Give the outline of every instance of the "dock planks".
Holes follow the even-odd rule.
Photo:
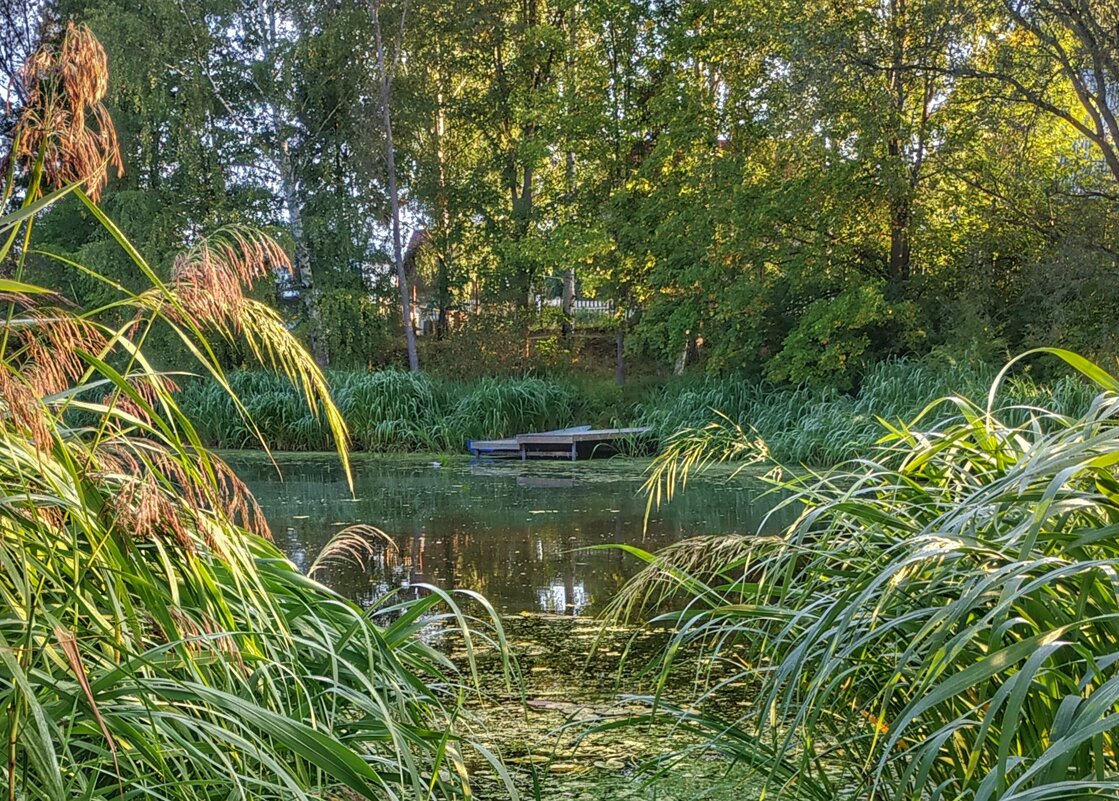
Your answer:
[[[493,440],[471,440],[466,446],[475,456],[496,457],[519,457],[523,460],[538,458],[567,459],[573,461],[612,455],[619,453],[623,446],[636,442],[648,444],[651,428],[645,427],[602,429],[593,429],[589,425],[551,431],[520,434],[512,438]]]
[[[547,432],[523,434],[515,438],[520,450],[521,459],[526,460],[530,458],[565,458],[573,461],[617,454],[621,445],[631,443],[635,440],[647,439],[650,429],[646,427],[638,428],[592,429],[568,432]]]
[[[519,447],[515,438],[494,440],[469,440],[467,444],[467,450],[477,457],[488,457],[519,456]]]
[[[466,449],[478,457],[487,457],[496,458],[520,456],[520,447],[515,437],[492,440],[468,440]],[[540,432],[543,435],[557,435],[586,432],[592,430],[590,425],[579,426]]]

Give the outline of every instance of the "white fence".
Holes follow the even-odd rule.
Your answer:
[[[582,312],[593,315],[608,315],[614,313],[614,305],[612,301],[606,300],[576,299],[573,304],[573,311],[576,313]],[[559,307],[562,305],[562,298],[556,298],[545,299],[537,297],[537,304],[538,308],[543,308],[544,306]]]

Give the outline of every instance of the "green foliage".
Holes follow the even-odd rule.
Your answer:
[[[330,289],[319,293],[319,322],[322,333],[329,341],[331,363],[337,367],[373,367],[384,366],[392,351],[396,330],[393,323],[385,313],[385,307],[375,296],[359,289]]]
[[[396,370],[370,372],[335,371],[328,374],[332,394],[346,422],[353,448],[372,452],[459,451],[470,438],[494,438],[573,425],[572,420],[601,419],[602,411],[595,401],[565,383],[534,378],[512,379],[484,379],[470,383],[449,384],[430,377]],[[292,385],[263,372],[242,371],[232,374],[229,381],[253,421],[273,447],[284,450],[311,451],[328,449],[331,435]],[[254,431],[218,383],[197,380],[183,390],[179,402],[198,423],[201,439],[219,448],[254,447]]]
[[[856,394],[844,394],[830,388],[801,387],[794,390],[757,381],[708,377],[697,383],[670,386],[637,407],[636,423],[653,427],[667,444],[676,432],[729,421],[765,441],[772,457],[782,464],[828,466],[867,454],[882,434],[881,420],[893,424],[914,418],[936,398],[950,395],[981,396],[996,372],[980,364],[905,360],[894,360],[876,365],[864,378]],[[1043,385],[1023,376],[1010,382],[1004,393],[1015,404],[1040,406],[1071,415],[1079,414],[1091,403],[1091,389],[1074,377],[1065,376]],[[941,422],[953,412],[942,405],[927,413],[930,423]]]
[[[873,341],[881,342],[895,318],[895,308],[886,301],[880,287],[868,284],[843,292],[836,297],[819,299],[810,304],[791,332],[783,341],[781,350],[766,366],[767,374],[773,381],[828,386],[847,390],[856,378],[867,369]]]
[[[439,343],[425,347],[436,369],[470,363],[473,378],[547,370],[578,360],[577,346],[549,331],[534,344],[536,297],[553,297],[561,277],[573,270],[580,295],[613,301],[628,353],[668,370],[692,341],[706,371],[849,389],[880,359],[985,348],[990,359],[1040,344],[1064,344],[1103,359],[1119,353],[1110,322],[1118,308],[1116,198],[1115,98],[1091,87],[1117,84],[1113,22],[1107,3],[1034,4],[941,0],[768,3],[758,0],[652,5],[614,0],[589,6],[546,0],[499,0],[468,10],[446,0],[422,0],[416,5],[381,3],[389,50],[399,186],[414,230],[408,260],[420,307],[439,320]],[[314,287],[282,305],[296,332],[314,336],[316,355],[342,369],[402,364],[401,322],[384,244],[386,178],[373,69],[354,68],[353,52],[371,52],[372,26],[364,4],[156,0],[134,7],[111,0],[57,0],[49,13],[86,20],[103,36],[116,75],[108,102],[117,119],[129,172],[107,193],[106,208],[164,271],[183,231],[209,230],[219,220],[276,227],[294,248],[298,285]],[[44,246],[127,281],[129,267],[90,217],[65,212],[43,219]],[[78,301],[98,301],[101,289],[33,258],[37,280],[52,286],[68,280]],[[180,356],[171,344],[152,342],[152,355],[168,365]]]
[[[945,397],[911,422],[891,428],[881,447],[835,470],[774,483],[797,520],[773,536],[697,538],[651,554],[631,548],[649,566],[621,592],[613,613],[624,616],[655,606],[650,625],[675,632],[655,667],[659,689],[678,659],[700,655],[733,672],[698,690],[696,702],[677,708],[656,695],[622,725],[668,724],[704,738],[706,748],[753,766],[767,783],[767,798],[997,799],[1112,798],[1118,793],[1115,731],[1119,710],[1114,652],[1118,597],[1112,577],[1119,563],[1116,541],[1119,380],[1073,353],[1058,354],[1096,384],[1097,398],[1073,417],[1049,408],[1013,409],[1023,386],[994,384],[988,401]],[[730,455],[765,453],[741,430],[725,424],[685,432],[651,474],[649,488],[660,497],[683,484],[691,472]],[[885,404],[900,402],[886,381],[869,390]],[[733,711],[745,691],[751,700],[744,712]]]

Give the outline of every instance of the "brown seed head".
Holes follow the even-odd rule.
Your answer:
[[[244,290],[259,280],[276,272],[290,272],[291,264],[286,252],[270,237],[253,229],[231,228],[200,240],[176,259],[172,271],[173,284],[185,309],[200,323],[216,325],[222,328],[237,327],[245,297]]]
[[[30,386],[40,397],[63,390],[82,375],[86,365],[80,353],[98,354],[107,342],[101,330],[88,320],[61,309],[45,307],[27,311],[25,315],[12,323],[12,330],[21,348],[13,357]]]
[[[195,544],[182,517],[180,505],[174,501],[165,487],[161,486],[157,478],[151,472],[130,476],[115,476],[106,489],[106,512],[113,526],[141,541],[156,539],[176,541],[185,551],[195,551]]]
[[[111,119],[102,102],[107,89],[108,71],[105,51],[88,27],[70,22],[57,49],[45,47],[30,57],[20,70],[19,77],[27,102],[19,116],[13,139],[15,146],[12,156],[20,170],[30,173],[41,158],[43,176],[48,186],[58,188],[73,182],[85,182],[90,197],[96,202],[108,179],[108,168],[115,167],[119,176],[123,168],[116,132]]]
[[[0,367],[0,419],[5,419],[16,429],[30,436],[39,450],[44,451],[51,446],[51,426],[46,417],[46,412],[36,394],[26,382],[12,374],[7,367]]]

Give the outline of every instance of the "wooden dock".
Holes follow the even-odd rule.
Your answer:
[[[468,440],[466,449],[475,456],[480,457],[498,458],[519,456],[519,447],[515,438],[494,440]]]
[[[468,440],[467,445],[467,450],[477,457],[504,458],[519,457],[521,453],[517,438],[509,438],[493,440]],[[544,435],[558,435],[590,431],[592,426],[586,425],[540,432]]]
[[[648,449],[651,429],[646,427],[638,428],[592,429],[589,425],[544,432],[520,434],[512,438],[496,440],[473,440],[467,443],[468,450],[476,456],[485,457],[518,457],[522,460],[534,458],[568,459],[572,461],[616,455],[636,443]]]
[[[647,444],[650,428],[591,429],[569,432],[544,432],[518,435],[515,439],[519,447],[521,459],[538,458],[565,458],[573,461],[613,455],[622,452],[624,446],[643,441]]]

